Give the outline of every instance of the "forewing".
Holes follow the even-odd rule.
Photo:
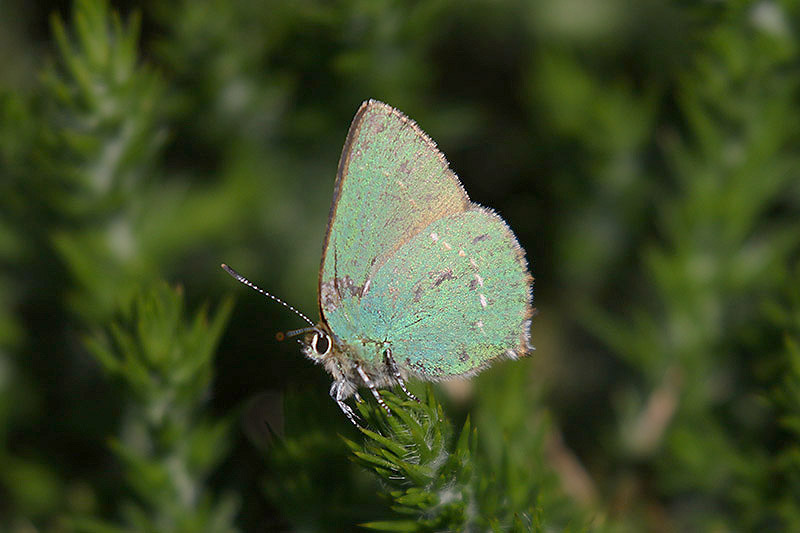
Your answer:
[[[434,142],[410,119],[392,107],[377,101],[366,101],[359,109],[350,128],[340,160],[320,271],[319,302],[321,314],[336,335],[341,336],[347,325],[351,327],[367,282],[404,244],[437,219],[465,211],[471,204],[460,183]]]
[[[512,232],[501,218],[489,210],[473,204],[470,210],[436,220],[399,249],[370,280],[369,290],[362,300],[359,321],[368,340],[388,341],[398,366],[424,379],[440,379],[458,375],[470,376],[498,357],[517,358],[529,351],[529,329],[532,312],[532,281],[523,252]]]

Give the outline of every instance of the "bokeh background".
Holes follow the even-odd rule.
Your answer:
[[[514,475],[497,484],[495,498],[527,528],[627,531],[800,530],[800,282],[797,278],[800,243],[800,93],[800,7],[793,1],[670,2],[661,0],[421,1],[306,1],[40,2],[8,0],[0,8],[0,531],[353,531],[359,523],[397,518],[387,483],[356,464],[340,436],[362,441],[328,396],[329,377],[275,333],[304,325],[284,309],[237,284],[218,267],[223,260],[307,314],[315,314],[317,271],[339,153],[352,116],[365,98],[378,98],[404,111],[438,142],[475,202],[494,207],[513,228],[527,253],[536,279],[532,358],[497,365],[471,382],[434,390],[457,428],[469,417],[478,432],[477,473],[501,462]],[[497,531],[510,527],[498,510]]]

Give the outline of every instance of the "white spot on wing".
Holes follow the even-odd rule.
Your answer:
[[[483,287],[484,285],[484,281],[482,277],[480,275],[476,274],[474,275],[475,279],[479,285],[479,286]]]
[[[509,349],[510,350],[506,350],[505,354],[510,358],[513,359],[517,359],[520,357],[519,356],[516,351]]]
[[[487,307],[488,303],[486,298],[484,294],[480,293],[479,296],[481,305],[484,309]]]
[[[430,238],[435,242],[437,242],[439,238],[438,234],[436,232],[432,232],[430,235]]]
[[[477,269],[478,267],[477,263],[475,262],[473,258],[470,258],[470,263],[473,267]]]
[[[369,288],[371,284],[371,279],[367,279],[363,287],[361,296],[363,297],[367,295]]]

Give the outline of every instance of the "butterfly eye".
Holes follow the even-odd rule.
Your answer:
[[[331,348],[331,343],[330,339],[326,333],[322,332],[316,332],[313,336],[311,346],[315,353],[319,356],[323,356],[328,354]]]

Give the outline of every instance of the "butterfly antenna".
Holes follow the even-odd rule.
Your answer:
[[[304,314],[282,300],[255,285],[228,265],[223,263],[221,266],[228,274],[241,283],[246,285],[255,290],[268,297],[292,311],[308,323],[313,329],[317,326]]]
[[[316,331],[317,327],[315,326],[313,327],[309,327],[297,329],[289,331],[286,331],[284,334],[286,338],[291,338],[301,334],[306,333],[310,331]]]
[[[288,331],[284,332],[276,332],[276,338],[278,341],[282,341],[288,338],[291,338],[304,333],[317,330],[316,326],[312,327],[307,327]]]

